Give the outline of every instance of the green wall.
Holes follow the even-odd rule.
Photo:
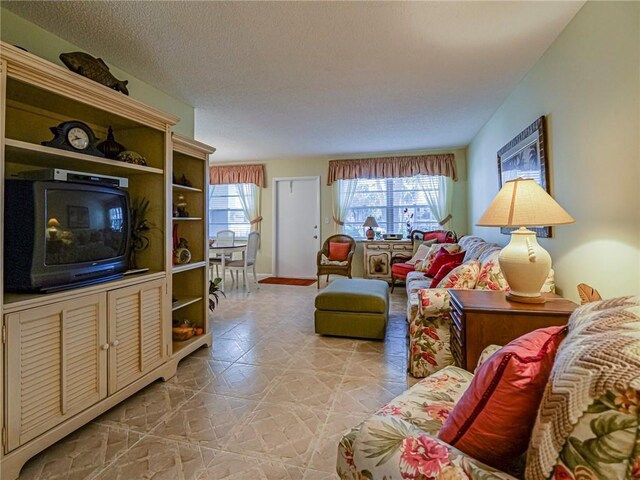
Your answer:
[[[20,46],[36,55],[59,65],[63,65],[58,57],[60,53],[74,51],[85,51],[80,48],[3,8],[0,8],[0,39],[7,43]],[[194,133],[194,108],[174,98],[112,65],[108,58],[104,58],[114,76],[119,79],[125,79],[129,81],[128,87],[131,97],[165,112],[173,114],[179,117],[180,121],[173,130],[193,139]]]
[[[261,190],[261,214],[263,218],[261,225],[261,244],[257,262],[257,271],[262,274],[271,274],[272,270],[274,250],[273,239],[274,214],[273,207],[273,178],[316,176],[320,176],[321,242],[335,233],[335,225],[332,220],[332,187],[326,186],[329,158],[321,158],[309,159],[302,159],[271,160],[262,162],[265,166],[265,177],[266,187]],[[466,153],[464,149],[450,149],[439,151],[411,152],[411,154],[423,154],[454,153],[458,172],[458,181],[454,182],[452,202],[453,219],[450,227],[460,235],[466,233],[467,219],[466,210],[467,180]],[[363,255],[362,244],[358,242],[357,248],[352,267],[352,274],[360,278],[363,274]],[[387,153],[385,156],[400,156],[408,152]]]
[[[551,192],[555,198],[576,220],[576,224],[554,227],[554,238],[540,240],[540,244],[551,253],[560,293],[577,301],[576,284],[584,282],[598,289],[604,298],[640,293],[640,2],[587,2],[547,51],[472,141],[467,152],[469,186],[468,195],[469,232],[504,245],[510,240],[497,229],[474,226],[497,192],[496,152],[505,144],[539,116],[546,115],[547,126]]]

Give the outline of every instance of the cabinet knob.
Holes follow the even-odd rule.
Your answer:
[[[120,341],[116,339],[111,342],[111,346],[116,347],[118,346],[120,342],[118,342]]]
[[[103,350],[108,350],[109,346],[109,345],[110,344],[106,343],[102,345],[101,348]]]

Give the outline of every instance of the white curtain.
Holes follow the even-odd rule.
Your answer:
[[[356,179],[352,179],[350,180],[337,180],[332,183],[333,195],[333,218],[336,228],[336,233],[344,233],[344,221],[351,205],[357,188],[358,180]]]
[[[434,176],[420,175],[416,177],[425,195],[427,204],[432,214],[444,230],[449,230],[448,224],[452,218],[451,206],[452,200],[452,192],[453,180],[447,176]]]
[[[260,231],[260,223],[262,220],[260,213],[260,187],[253,183],[242,183],[237,185],[239,197],[244,213],[251,225],[251,231]]]

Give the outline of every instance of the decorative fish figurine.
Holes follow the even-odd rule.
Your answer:
[[[117,79],[110,73],[109,68],[102,59],[93,57],[87,53],[81,52],[71,52],[60,54],[59,58],[70,70],[83,76],[122,93],[129,96],[129,92],[126,86],[129,82],[126,80],[122,81]]]

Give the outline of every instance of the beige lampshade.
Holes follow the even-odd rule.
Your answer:
[[[377,222],[374,217],[370,216],[368,216],[365,221],[363,225],[365,227],[369,227],[376,228],[380,225],[377,224]]]
[[[481,226],[519,227],[534,226],[547,226],[574,223],[575,221],[545,190],[532,179],[519,178],[505,183],[476,225]]]

